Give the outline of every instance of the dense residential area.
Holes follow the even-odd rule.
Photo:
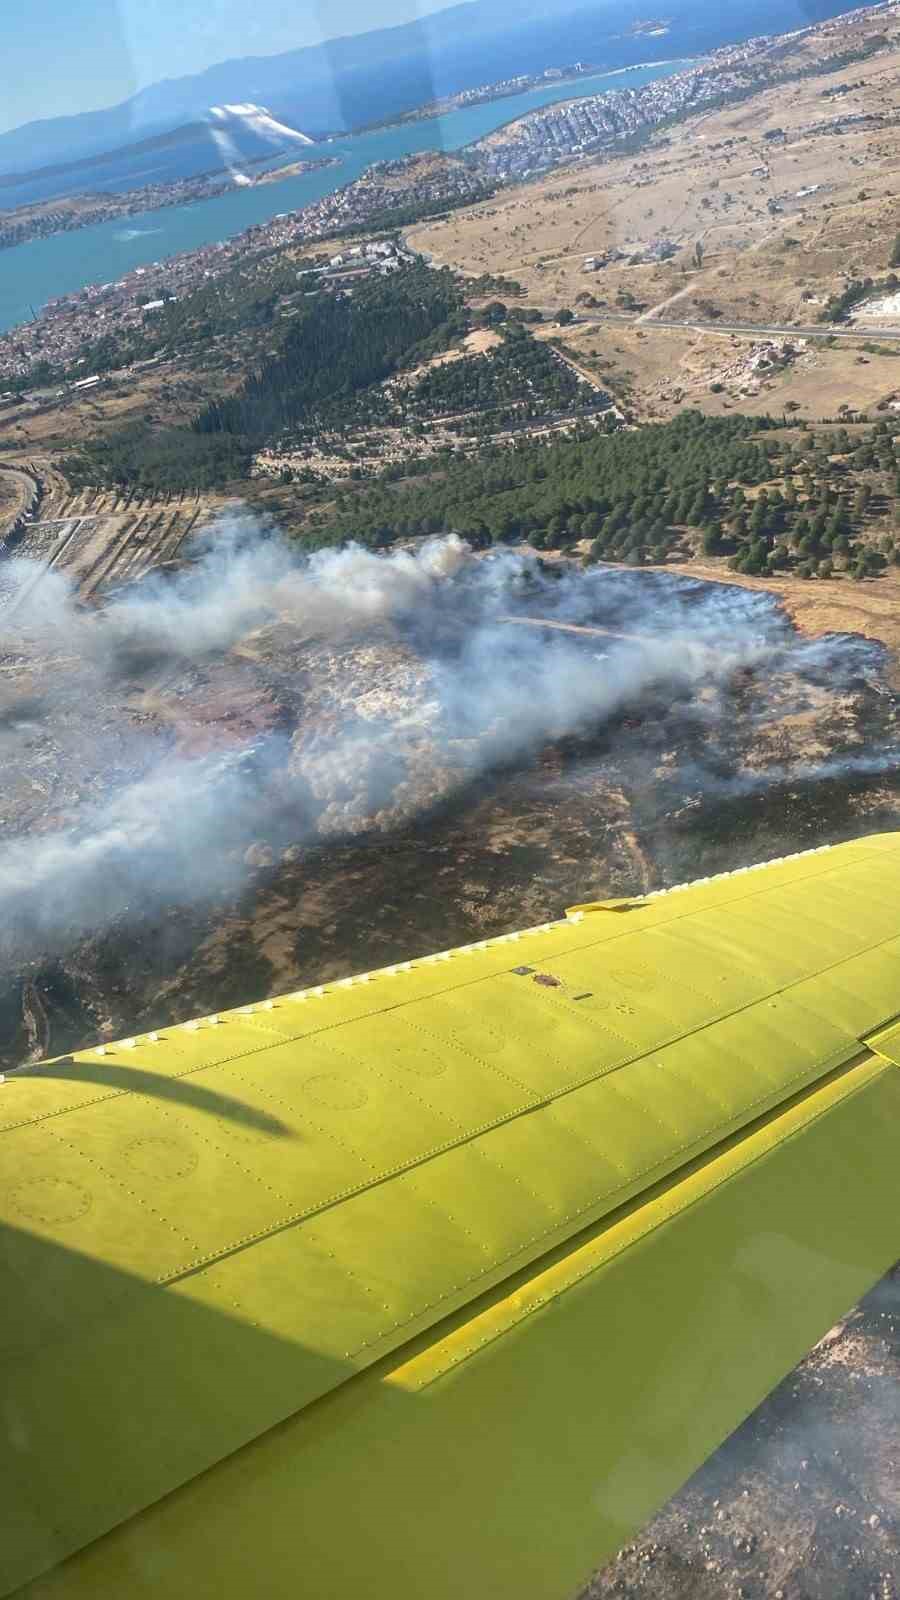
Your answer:
[[[766,37],[713,53],[700,64],[631,89],[624,74],[621,88],[554,104],[532,112],[454,154],[431,151],[373,164],[363,175],[298,210],[281,214],[231,237],[52,300],[28,322],[0,337],[0,382],[20,390],[82,375],[73,370],[87,344],[132,331],[162,303],[189,293],[236,267],[250,267],[261,259],[377,227],[397,230],[433,215],[489,200],[499,187],[532,178],[563,163],[607,156],[629,149],[668,125],[724,104],[736,103],[769,87],[835,71],[853,61],[867,61],[884,48],[884,36],[870,27],[842,51],[834,23],[809,31],[818,46],[815,58],[805,62],[802,34],[787,60],[779,42]],[[180,203],[182,186],[175,183],[170,199],[152,203],[132,193],[103,199],[104,215],[125,214],[161,203]],[[50,207],[43,232],[69,224]],[[331,154],[294,164],[309,169],[336,162]],[[226,181],[205,175],[184,183],[187,194],[195,186]],[[4,226],[12,231],[8,244],[20,238],[14,212]]]
[[[381,224],[393,231],[429,211],[477,199],[490,192],[489,183],[457,158],[427,154],[407,160],[373,166],[363,177],[297,212],[285,214],[266,224],[256,225],[234,238],[166,259],[153,267],[137,267],[119,280],[90,286],[50,302],[34,320],[0,336],[0,385],[13,382],[18,389],[71,374],[85,347],[100,339],[127,340],[162,303],[181,298],[236,269],[252,271],[260,261],[265,271],[282,252],[288,261],[306,245]],[[319,263],[326,267],[337,249]]]
[[[495,179],[525,178],[566,160],[630,144],[647,136],[651,131],[721,104],[741,100],[761,89],[792,81],[805,70],[796,64],[782,65],[779,41],[764,37],[735,48],[720,51],[700,65],[634,89],[625,88],[537,110],[490,135],[473,147],[473,154]],[[837,70],[853,60],[867,60],[887,42],[876,35],[855,49],[837,49],[814,64],[815,73]]]

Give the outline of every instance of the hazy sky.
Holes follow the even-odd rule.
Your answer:
[[[0,131],[38,119],[116,104],[141,87],[167,77],[180,77],[233,57],[271,54],[334,37],[397,24],[444,7],[453,0],[6,0],[0,7]]]

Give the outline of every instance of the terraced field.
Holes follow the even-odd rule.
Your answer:
[[[53,495],[44,497],[39,515],[10,540],[7,553],[37,563],[33,583],[39,583],[42,575],[52,570],[66,574],[84,602],[145,575],[151,568],[173,561],[210,506],[199,496],[175,496],[162,500],[86,490],[73,495],[58,481]],[[14,475],[5,468],[0,476],[5,479]],[[0,597],[4,587],[0,562]]]

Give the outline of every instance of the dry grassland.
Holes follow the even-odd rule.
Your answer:
[[[655,316],[765,325],[815,325],[828,297],[854,276],[885,276],[900,215],[900,111],[896,89],[900,36],[893,49],[844,70],[763,93],[738,106],[692,117],[633,156],[583,161],[410,232],[410,243],[464,272],[502,274],[522,284],[527,302],[550,312],[590,295],[597,310],[622,311],[624,297],[646,321],[648,338],[595,327],[565,335],[580,348],[623,356],[645,409],[664,415],[677,406],[657,391],[671,373],[686,392],[703,396],[704,409],[719,410],[726,403],[706,393],[721,355],[717,337],[651,329]],[[900,370],[887,355],[857,366],[857,349],[805,359],[775,385],[770,410],[791,399],[818,415],[842,402],[869,408],[900,384]],[[617,250],[637,256],[662,237],[676,245],[676,254],[666,262],[616,263],[585,273],[584,257]],[[847,47],[886,25],[883,18],[847,26]],[[849,119],[874,114],[883,120],[856,128]],[[823,122],[840,126],[841,131],[811,132]],[[823,47],[814,41],[802,43],[801,56]],[[697,243],[703,252],[699,271],[693,261]],[[765,138],[783,128],[784,140]]]
[[[561,336],[587,373],[604,383],[617,398],[630,405],[641,420],[665,420],[686,407],[697,407],[711,415],[734,413],[781,416],[787,410],[802,420],[836,416],[843,405],[851,412],[870,412],[900,396],[900,347],[882,346],[880,352],[864,347],[877,342],[877,335],[836,342],[829,346],[818,340],[778,339],[703,330],[584,323],[563,330],[547,328],[539,336],[558,340]],[[786,342],[795,348],[785,360],[780,354]],[[712,391],[710,384],[722,383],[722,392]],[[755,366],[760,356],[767,365]]]
[[[806,581],[793,577],[761,578],[735,573],[728,568],[724,560],[706,558],[683,564],[671,563],[666,570],[678,571],[693,578],[707,579],[765,591],[777,596],[798,629],[812,638],[831,633],[854,633],[884,644],[890,653],[890,662],[886,675],[895,689],[900,689],[900,574],[893,568],[878,577],[859,582],[847,577]]]

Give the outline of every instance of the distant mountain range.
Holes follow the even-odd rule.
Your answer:
[[[703,51],[752,35],[790,30],[851,8],[831,0],[743,0],[729,8],[709,0],[676,0],[667,10],[668,32],[654,36],[639,29],[653,9],[639,0],[607,0],[574,6],[571,0],[536,0],[469,0],[415,21],[272,56],[225,61],[196,75],[152,84],[116,107],[33,122],[0,135],[0,176],[35,174],[35,169],[65,166],[114,151],[117,155],[146,153],[148,142],[201,122],[209,135],[217,120],[210,108],[237,114],[247,105],[284,125],[288,138],[299,129],[314,135],[352,129],[398,114],[436,98],[507,77],[586,60],[606,69]],[[0,191],[0,204],[19,203]]]

